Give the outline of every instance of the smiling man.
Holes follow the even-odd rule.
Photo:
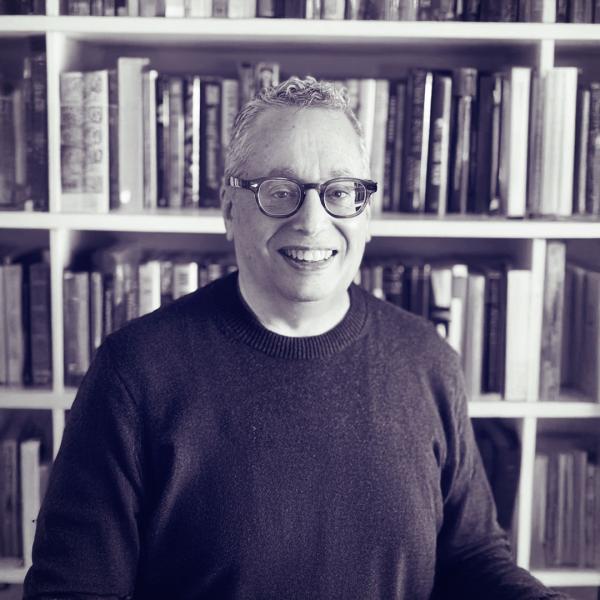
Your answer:
[[[237,118],[226,166],[222,200],[227,237],[234,242],[239,271],[123,328],[104,342],[77,395],[38,522],[33,565],[26,578],[25,598],[143,598],[199,600],[371,600],[484,599],[529,600],[559,597],[513,564],[503,532],[497,527],[494,506],[472,435],[458,357],[427,322],[372,297],[352,283],[369,237],[370,200],[377,185],[369,179],[368,160],[359,124],[342,96],[328,83],[293,78],[249,103]]]

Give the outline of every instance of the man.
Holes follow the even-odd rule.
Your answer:
[[[123,328],[104,343],[77,395],[38,523],[33,566],[26,577],[26,597],[213,599],[425,600],[429,598],[528,600],[559,597],[512,563],[504,534],[496,524],[493,504],[472,436],[458,358],[427,322],[376,299],[351,284],[369,238],[370,197],[374,190],[360,127],[340,94],[329,84],[293,78],[253,101],[238,116],[227,161],[222,201],[227,237],[233,241],[240,271]]]

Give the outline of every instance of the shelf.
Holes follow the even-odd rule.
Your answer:
[[[224,45],[234,39],[238,42],[293,45],[320,44],[330,46],[343,45],[383,47],[393,45],[400,46],[407,43],[423,46],[440,45],[474,46],[483,42],[486,46],[514,44],[532,45],[539,41],[548,39],[600,41],[600,28],[592,25],[521,23],[360,21],[344,20],[262,19],[142,18],[138,17],[4,16],[0,18],[0,35],[28,35],[60,32],[72,38],[84,38],[88,41],[102,42],[109,41],[125,45],[149,42],[186,44],[199,42]]]
[[[600,220],[512,220],[504,218],[451,215],[444,217],[417,215],[419,216],[391,214],[372,219],[371,232],[374,237],[419,238],[439,238],[552,239],[600,239]],[[29,212],[0,212],[0,229],[57,229],[109,231],[221,234],[225,232],[221,215],[217,209],[194,210],[154,209],[141,214],[131,214],[120,212],[104,214],[72,214]]]
[[[532,570],[532,574],[541,581],[548,587],[595,587],[600,586],[600,570],[584,569],[579,570],[575,569],[571,570],[563,569],[545,569],[543,570]]]
[[[589,402],[523,402],[485,400],[481,401],[473,401],[468,403],[469,416],[477,418],[485,417],[490,418],[523,418],[527,417],[548,418],[600,418],[600,404]]]
[[[27,569],[23,565],[23,561],[19,559],[5,558],[0,558],[0,583],[15,584],[23,584]]]
[[[10,388],[2,387],[0,390],[0,409],[41,409],[45,410],[60,409],[65,410],[70,408],[75,395],[73,391],[66,391],[62,393],[57,393],[50,390],[41,390],[17,388]]]

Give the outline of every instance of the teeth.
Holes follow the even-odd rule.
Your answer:
[[[333,252],[332,250],[309,250],[289,249],[285,249],[284,252],[286,255],[296,260],[307,262],[317,262],[329,259],[332,256]]]

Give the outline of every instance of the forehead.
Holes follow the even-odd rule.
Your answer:
[[[359,177],[363,162],[358,135],[347,116],[341,110],[309,107],[270,107],[260,113],[250,128],[249,133],[252,151],[246,165],[253,175],[264,174],[274,169],[304,172],[318,167],[322,170],[329,170],[347,171]]]

